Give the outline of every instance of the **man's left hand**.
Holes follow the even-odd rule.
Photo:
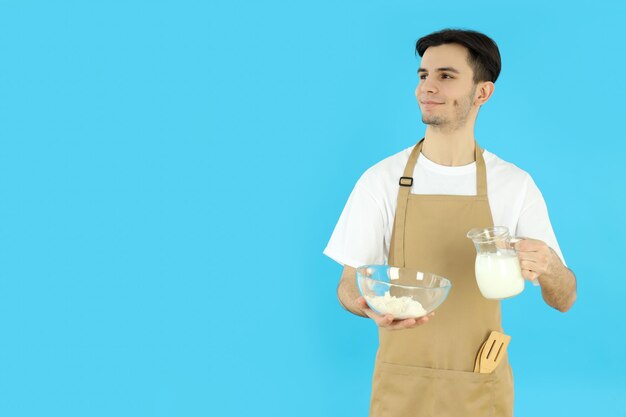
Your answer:
[[[545,242],[538,240],[526,238],[520,238],[523,239],[513,245],[517,251],[523,277],[528,280],[537,280],[541,275],[546,274],[551,275],[554,271],[557,259],[554,258],[557,256],[554,252]]]

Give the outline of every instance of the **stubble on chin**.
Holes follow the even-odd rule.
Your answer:
[[[435,115],[425,116],[422,113],[422,122],[438,130],[452,131],[461,127],[464,126],[467,121],[471,108],[473,98],[475,91],[475,87],[470,94],[463,100],[455,99],[452,103],[453,110],[455,114],[453,119],[449,120],[444,117]]]
[[[426,116],[422,116],[422,122],[427,125],[435,126],[439,126],[445,124],[445,120],[443,118],[435,116],[429,116],[431,117]]]

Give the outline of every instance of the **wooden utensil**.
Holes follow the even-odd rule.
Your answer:
[[[475,373],[479,373],[480,371],[480,359],[486,342],[483,342],[478,352],[475,362],[474,371]]]
[[[510,341],[511,337],[502,333],[496,331],[492,331],[488,339],[484,342],[479,351],[475,363],[474,372],[485,373],[491,373],[498,365],[504,356],[507,348]]]

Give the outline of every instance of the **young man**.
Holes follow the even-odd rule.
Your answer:
[[[491,98],[501,66],[499,50],[493,40],[477,31],[443,30],[418,39],[415,50],[422,58],[418,74],[420,79],[415,94],[426,126],[425,138],[417,144],[376,164],[364,173],[353,190],[324,253],[344,266],[338,289],[339,302],[351,313],[373,319],[379,329],[379,346],[374,371],[370,415],[383,417],[428,416],[511,416],[513,412],[513,382],[508,357],[504,357],[494,372],[487,374],[473,373],[475,357],[481,345],[493,329],[502,332],[499,302],[481,297],[474,275],[475,250],[465,233],[476,227],[507,226],[513,235],[526,237],[516,245],[524,279],[538,280],[545,303],[564,313],[571,307],[576,299],[575,276],[566,266],[552,229],[543,197],[530,176],[519,168],[480,148],[475,142],[474,127],[480,107]],[[361,265],[386,263],[435,273],[450,279],[453,284],[449,296],[436,312],[419,319],[395,320],[392,315],[380,316],[367,307],[356,286],[354,269]]]

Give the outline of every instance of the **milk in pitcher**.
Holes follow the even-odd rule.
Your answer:
[[[500,250],[496,253],[479,253],[476,258],[475,268],[475,272],[478,285],[481,292],[485,298],[498,300],[511,297],[516,295],[523,291],[524,287],[524,280],[522,276],[520,264],[515,250]]]

